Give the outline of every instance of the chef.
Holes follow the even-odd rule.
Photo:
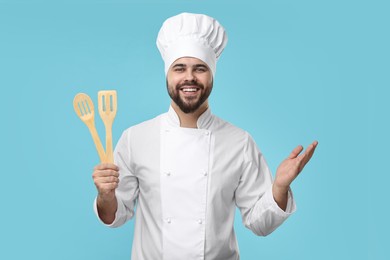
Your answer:
[[[227,42],[227,36],[223,27],[212,17],[199,14],[183,13],[165,20],[157,38],[157,46],[164,60],[167,88],[171,101],[169,111],[155,118],[131,127],[124,131],[115,149],[114,156],[115,164],[100,164],[95,167],[93,177],[98,193],[94,206],[95,211],[101,222],[110,227],[118,227],[135,216],[135,226],[131,260],[177,260],[210,259],[231,260],[239,259],[239,251],[233,225],[236,206],[240,210],[243,224],[257,235],[267,236],[286,220],[296,210],[290,185],[313,155],[318,142],[314,142],[303,152],[303,146],[297,146],[278,168],[274,182],[263,155],[249,134],[212,114],[208,102],[208,98],[212,90],[216,71],[216,64]]]

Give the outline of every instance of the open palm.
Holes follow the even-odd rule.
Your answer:
[[[308,146],[305,152],[301,154],[304,148],[300,145],[295,148],[290,154],[279,166],[277,170],[274,185],[278,186],[276,187],[288,188],[293,181],[303,169],[308,162],[311,158],[317,146],[318,142],[314,141],[313,143]]]

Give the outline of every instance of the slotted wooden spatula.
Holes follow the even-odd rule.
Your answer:
[[[117,109],[117,95],[115,90],[106,90],[98,92],[98,106],[99,114],[101,118],[104,123],[106,131],[106,152],[107,162],[113,163],[113,156],[112,133],[112,125],[116,115]]]
[[[106,155],[100,139],[96,130],[95,124],[94,121],[94,106],[92,101],[90,97],[86,94],[82,93],[78,93],[75,97],[73,101],[73,103],[74,109],[79,118],[86,124],[91,134],[101,161],[102,162],[107,162]]]

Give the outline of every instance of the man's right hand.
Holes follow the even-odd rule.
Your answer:
[[[101,163],[94,168],[94,171],[92,176],[99,195],[100,196],[104,199],[106,198],[108,199],[112,199],[115,195],[115,190],[118,186],[119,180],[119,169],[116,165],[109,163]]]
[[[110,224],[115,218],[115,214],[117,207],[117,203],[115,195],[115,190],[118,186],[119,180],[119,169],[116,165],[109,163],[101,163],[94,168],[94,171],[92,176],[96,187],[98,192],[97,203],[98,212],[100,217],[106,224]]]

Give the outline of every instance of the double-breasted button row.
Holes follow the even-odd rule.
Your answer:
[[[205,170],[202,170],[201,173],[203,176],[207,176],[208,174],[209,173]],[[164,174],[165,175],[168,177],[171,176],[171,172],[169,171],[165,171]]]
[[[171,218],[166,218],[165,221],[169,224],[173,223],[172,222]],[[197,222],[199,224],[203,224],[203,219],[198,219]]]

